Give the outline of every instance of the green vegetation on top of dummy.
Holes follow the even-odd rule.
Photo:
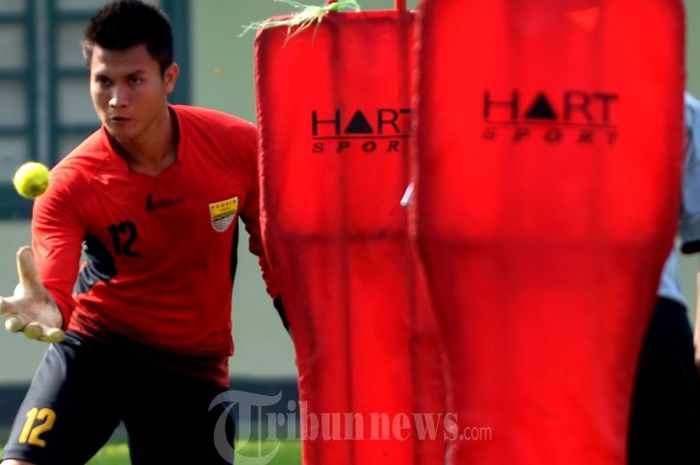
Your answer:
[[[291,38],[315,24],[315,28],[319,27],[325,15],[332,12],[339,12],[352,11],[357,12],[361,10],[357,0],[338,0],[332,3],[321,6],[304,4],[294,0],[275,0],[275,1],[288,4],[294,8],[296,12],[287,17],[277,19],[269,18],[263,21],[255,22],[243,27],[245,28],[239,37],[252,30],[266,29],[277,27],[287,27],[287,41]]]

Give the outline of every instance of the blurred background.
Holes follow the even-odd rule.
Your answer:
[[[28,160],[36,160],[52,165],[98,126],[89,98],[87,72],[80,51],[79,42],[86,20],[104,0],[0,0],[0,190],[0,295],[10,295],[16,283],[14,255],[18,247],[30,242],[29,216],[32,204],[18,197],[11,186],[11,178],[17,166]],[[176,58],[183,71],[172,100],[218,109],[255,121],[255,108],[253,65],[253,31],[241,37],[243,26],[273,15],[291,12],[290,5],[269,0],[162,0],[153,2],[161,5],[171,18],[176,38]],[[235,284],[233,313],[236,354],[230,361],[233,380],[272,386],[295,386],[294,349],[281,325],[262,284],[256,262],[247,251],[247,242],[242,240],[239,267]],[[14,414],[18,395],[23,393],[44,350],[43,345],[0,330],[0,425]],[[688,89],[700,96],[700,0],[686,0]],[[692,308],[695,301],[694,274],[700,261],[697,256],[681,258],[684,289]],[[393,0],[359,0],[363,10],[393,8]],[[409,0],[410,8],[417,3]]]

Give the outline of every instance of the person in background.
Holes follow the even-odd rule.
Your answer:
[[[658,299],[642,347],[632,405],[629,442],[629,464],[700,464],[700,373],[694,361],[700,361],[700,306],[696,318],[695,345],[687,314],[687,306],[680,286],[677,251],[672,250],[663,270],[658,291]],[[686,135],[684,168],[682,182],[682,209],[680,217],[681,252],[686,253],[700,252],[700,102],[687,92],[685,98],[685,121]]]

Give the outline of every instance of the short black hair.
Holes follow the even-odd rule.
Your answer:
[[[82,51],[89,67],[91,62],[93,47],[97,45],[105,49],[122,51],[141,44],[145,45],[149,53],[159,64],[162,74],[173,62],[173,37],[171,25],[165,13],[158,8],[138,0],[116,0],[105,5],[92,16],[84,32],[82,42]]]

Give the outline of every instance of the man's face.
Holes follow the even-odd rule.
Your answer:
[[[178,66],[174,63],[161,74],[159,63],[149,54],[145,45],[141,44],[122,51],[105,49],[95,45],[93,49],[90,64],[90,91],[94,107],[100,120],[106,127],[109,133],[121,143],[132,142],[147,134],[156,122],[166,114],[167,96],[173,90],[178,73]]]

